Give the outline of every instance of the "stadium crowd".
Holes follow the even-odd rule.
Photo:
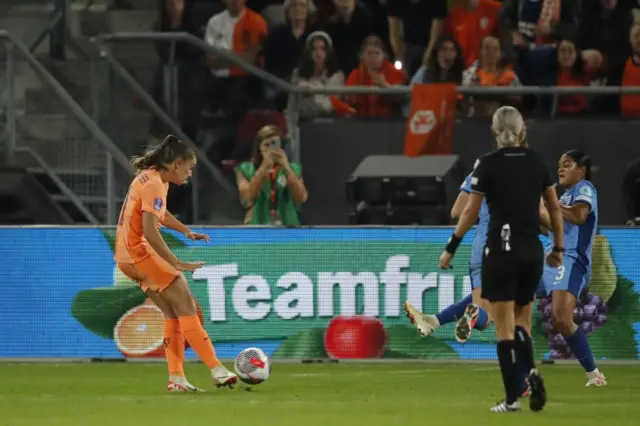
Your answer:
[[[637,85],[640,81],[640,70],[635,52],[640,52],[640,26],[634,26],[637,0],[388,0],[163,0],[160,31],[186,31],[203,38],[206,43],[229,50],[280,78],[304,87],[365,85],[385,87],[395,84],[453,82],[459,85],[501,86],[524,85],[586,86],[591,85]],[[223,112],[234,117],[241,117],[250,108],[269,108],[282,111],[292,104],[287,95],[215,55],[202,55],[183,46],[180,59],[188,62],[191,104],[201,112]],[[355,96],[344,98],[316,95],[304,99],[299,106],[303,119],[335,114],[377,117],[400,117],[406,98],[375,96]],[[566,95],[559,98],[554,112],[565,114],[604,112],[633,116],[640,113],[640,97],[630,96],[599,98]],[[464,108],[468,116],[492,112],[485,104],[509,103],[539,114],[550,114],[553,108],[550,96],[537,98],[476,99],[475,108]]]

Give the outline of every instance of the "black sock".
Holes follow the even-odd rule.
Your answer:
[[[516,401],[518,396],[517,373],[517,369],[516,342],[513,340],[504,340],[497,343],[497,352],[504,385],[506,393],[506,404],[512,404]]]
[[[530,336],[523,327],[517,326],[515,328],[515,346],[517,353],[518,359],[526,369],[527,375],[531,369],[535,368],[534,356],[533,351],[532,341]]]

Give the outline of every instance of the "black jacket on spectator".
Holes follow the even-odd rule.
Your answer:
[[[300,59],[305,46],[306,39],[310,33],[315,30],[308,24],[305,31],[300,37],[296,39],[293,34],[291,28],[288,24],[282,24],[275,27],[269,34],[264,44],[265,69],[270,73],[284,79],[289,79],[293,70],[297,65]]]
[[[561,0],[560,22],[553,26],[551,35],[554,39],[559,40],[564,39],[575,40],[578,34],[579,28],[580,0]],[[499,19],[502,32],[505,38],[504,42],[508,45],[511,45],[511,34],[518,30],[518,24],[520,16],[520,11],[525,0],[502,0],[503,4]]]
[[[327,33],[331,36],[334,44],[334,49],[342,70],[346,76],[354,69],[358,67],[360,62],[360,51],[365,38],[374,33],[373,20],[372,14],[362,3],[358,2],[349,23],[345,23],[338,14],[333,15],[327,24],[326,29]]]
[[[633,22],[632,7],[634,3],[624,2],[620,0],[616,8],[609,13],[603,14],[603,9],[600,0],[583,0],[579,35],[578,40],[578,46],[582,49],[595,49],[601,52],[609,60],[613,60],[627,54],[629,49],[628,46],[629,31]]]

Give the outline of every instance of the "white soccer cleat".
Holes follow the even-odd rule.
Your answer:
[[[607,381],[603,373],[597,369],[592,372],[588,373],[586,373],[588,380],[585,386],[586,387],[600,387],[605,386],[607,385]]]
[[[490,408],[490,411],[495,413],[510,412],[520,412],[521,410],[520,404],[519,401],[516,401],[512,404],[507,404],[506,401],[503,401],[498,403],[494,406]]]
[[[219,365],[211,370],[211,375],[216,387],[228,387],[232,388],[238,381],[237,375],[231,372],[223,366]]]
[[[181,392],[185,393],[192,392],[203,392],[203,390],[196,387],[187,382],[186,379],[184,381],[180,380],[169,380],[167,387],[167,392]]]
[[[461,343],[465,343],[471,336],[473,330],[477,321],[478,316],[480,312],[479,306],[475,304],[469,304],[466,308],[464,313],[456,325],[454,334],[457,342]]]
[[[405,302],[404,307],[407,316],[411,321],[422,336],[429,336],[441,325],[435,315],[428,315],[423,313],[417,309],[409,302]]]

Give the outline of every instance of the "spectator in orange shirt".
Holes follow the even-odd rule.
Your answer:
[[[616,58],[611,58],[608,75],[606,81],[607,86],[640,86],[640,23],[634,23],[629,32],[629,43],[630,47],[629,52]],[[636,118],[640,116],[640,95],[620,95],[608,96],[604,95],[598,98],[600,111],[613,113],[620,112],[623,116]]]
[[[384,88],[404,84],[406,80],[403,72],[397,70],[387,58],[382,40],[376,36],[369,36],[364,41],[361,51],[361,65],[350,73],[346,83],[347,86],[375,86]],[[377,117],[393,117],[399,115],[402,98],[385,95],[353,95],[348,97],[348,102],[353,105],[358,116]]]
[[[478,59],[478,53],[480,49],[480,41],[490,35],[499,36],[499,26],[498,28],[499,15],[502,4],[494,0],[452,0],[453,7],[450,11],[444,23],[444,32],[448,33],[454,36],[460,45],[467,67],[471,65],[474,61]]]
[[[267,24],[261,15],[245,7],[245,0],[225,0],[226,9],[222,12],[213,16],[208,22],[205,35],[205,42],[220,49],[232,52],[249,63],[256,65],[260,64],[260,55],[267,32]],[[244,109],[262,96],[261,82],[244,70],[219,55],[208,53],[206,57],[206,63],[215,77],[213,95],[219,99],[223,105],[230,106],[234,109]],[[243,104],[238,107],[233,107],[239,103]]]
[[[463,73],[463,85],[496,86],[521,86],[520,82],[517,76],[511,67],[507,63],[500,41],[496,37],[488,36],[481,41],[480,56],[478,60]],[[513,97],[494,95],[488,95],[486,96],[474,96],[469,98],[469,116],[489,116],[493,114],[497,108],[505,104],[518,104],[521,98],[517,96]]]

